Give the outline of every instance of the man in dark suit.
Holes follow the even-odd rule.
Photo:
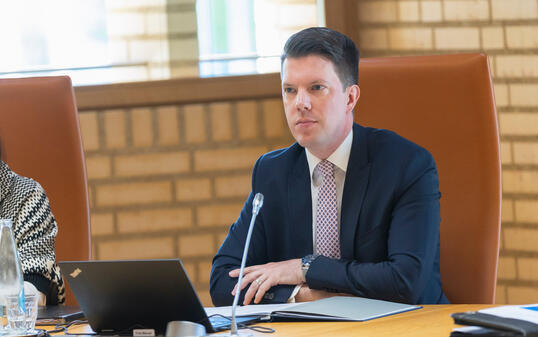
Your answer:
[[[267,153],[258,159],[252,172],[252,190],[238,219],[231,227],[228,235],[214,259],[209,290],[215,305],[230,305],[233,301],[241,259],[251,216],[253,196],[259,192],[266,197],[254,227],[241,290],[242,303],[279,303],[293,301],[306,301],[344,294],[408,303],[448,303],[441,286],[439,262],[439,233],[440,213],[437,171],[434,160],[428,151],[390,131],[363,127],[353,122],[353,110],[360,96],[358,84],[358,50],[352,41],[344,35],[327,28],[315,27],[291,35],[284,48],[281,73],[283,102],[289,128],[297,142],[288,148]]]

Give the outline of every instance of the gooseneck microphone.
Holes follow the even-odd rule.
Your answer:
[[[262,193],[257,193],[254,198],[252,206],[252,214],[248,232],[243,253],[239,275],[237,285],[237,290],[234,299],[232,307],[232,316],[231,329],[230,336],[239,336],[237,330],[236,313],[236,309],[241,291],[241,284],[244,272],[244,269],[247,257],[249,246],[250,241],[256,217],[260,210],[263,204],[264,197]],[[252,336],[252,334],[241,334],[244,336]]]

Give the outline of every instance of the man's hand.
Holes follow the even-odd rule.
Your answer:
[[[305,283],[299,290],[295,297],[295,302],[307,302],[335,296],[352,296],[354,295],[343,293],[339,293],[329,292],[322,290],[310,289]]]
[[[259,303],[262,299],[265,293],[272,287],[281,284],[294,285],[301,284],[305,282],[301,269],[301,259],[293,259],[280,262],[273,262],[261,265],[256,265],[245,268],[241,286],[241,290],[245,288],[248,284],[252,284],[245,295],[243,305],[248,305],[254,297],[254,303]],[[236,269],[229,272],[229,277],[238,277],[240,269]],[[237,290],[237,283],[232,292],[234,296]]]

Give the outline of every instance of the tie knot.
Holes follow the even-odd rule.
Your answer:
[[[334,175],[334,164],[326,160],[322,160],[322,161],[318,163],[317,167],[321,174],[322,174],[323,178],[328,177],[333,177]]]

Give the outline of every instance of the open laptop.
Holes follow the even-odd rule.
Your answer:
[[[155,335],[164,334],[168,321],[183,320],[199,323],[205,326],[207,332],[213,332],[230,329],[230,320],[219,316],[208,317],[179,259],[163,260],[109,261],[93,261],[59,262],[62,273],[69,284],[80,306],[92,329],[99,334],[136,335],[147,334],[146,329],[154,330]],[[251,323],[259,319],[259,316],[237,318],[238,323]]]

